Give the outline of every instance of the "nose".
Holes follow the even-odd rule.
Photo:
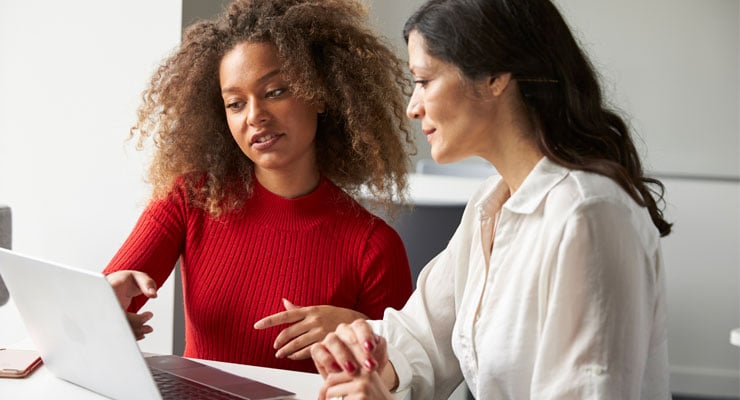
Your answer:
[[[262,103],[258,100],[253,100],[248,103],[248,107],[247,122],[250,126],[261,126],[269,120],[269,114]]]
[[[420,119],[423,115],[423,105],[417,90],[415,88],[408,103],[406,112],[408,117],[412,119]]]

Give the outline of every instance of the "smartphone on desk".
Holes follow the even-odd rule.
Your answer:
[[[28,376],[41,363],[41,359],[38,353],[32,350],[21,350],[0,348],[0,378],[22,378]]]

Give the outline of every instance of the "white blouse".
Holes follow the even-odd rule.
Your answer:
[[[417,289],[401,311],[388,309],[383,320],[371,322],[375,331],[389,341],[389,357],[399,377],[399,390],[410,388],[414,399],[447,398],[463,378],[477,399],[669,399],[664,270],[662,264],[659,234],[646,211],[612,180],[596,174],[565,169],[544,157],[510,198],[507,185],[497,176],[487,179],[469,201],[460,224],[447,247],[426,266],[418,280]]]

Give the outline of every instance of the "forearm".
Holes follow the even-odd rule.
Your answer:
[[[349,321],[350,323],[355,320],[357,319],[361,319],[365,320],[369,319],[368,316],[359,311],[353,310],[354,316],[354,318]]]

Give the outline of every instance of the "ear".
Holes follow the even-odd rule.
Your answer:
[[[318,103],[316,108],[318,114],[324,114],[326,111],[326,105],[324,101],[323,100]]]
[[[505,91],[509,84],[511,80],[511,73],[503,73],[496,76],[489,77],[489,85],[490,93],[494,96],[499,96]]]

